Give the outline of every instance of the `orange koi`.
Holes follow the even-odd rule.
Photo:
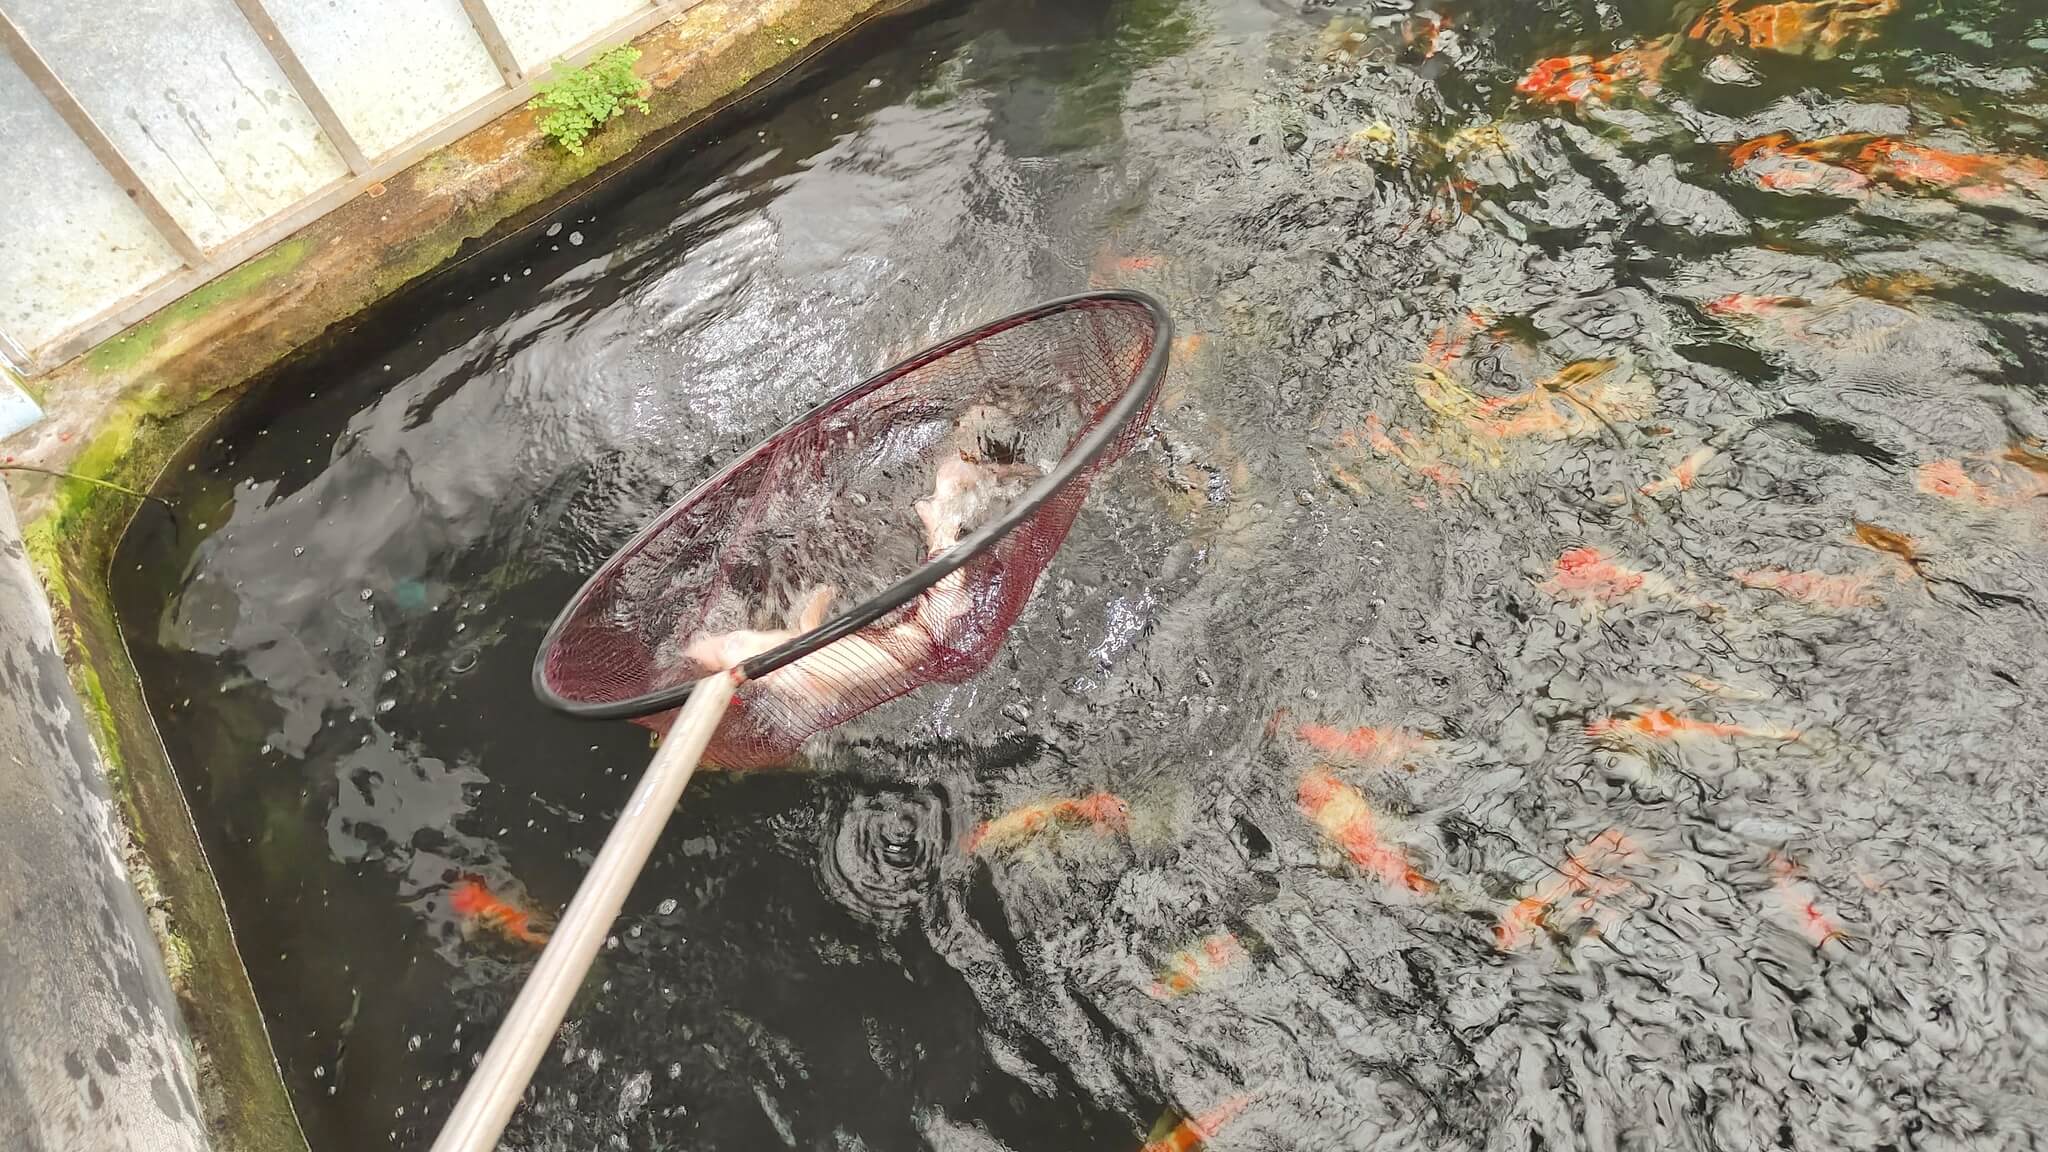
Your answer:
[[[2028,444],[2014,443],[2008,447],[2002,455],[2004,461],[2013,464],[2030,473],[2036,478],[2036,482],[2048,485],[2048,455],[2041,454]]]
[[[1250,1102],[1250,1096],[1239,1095],[1230,1098],[1216,1108],[1197,1117],[1187,1117],[1162,1137],[1144,1144],[1140,1152],[1191,1152],[1212,1138]]]
[[[1884,552],[1898,558],[1912,574],[1930,582],[1930,578],[1924,570],[1927,560],[1911,537],[1869,522],[1852,521],[1854,535],[1859,542],[1874,550]]]
[[[1193,945],[1174,954],[1163,971],[1150,987],[1150,994],[1159,999],[1171,999],[1192,992],[1214,977],[1247,959],[1248,954],[1237,936],[1228,931],[1208,936]]]
[[[1812,305],[1805,297],[1735,293],[1708,302],[1704,309],[1711,315],[1723,317],[1761,317],[1774,316],[1785,311],[1804,309]]]
[[[1834,609],[1876,606],[1881,602],[1865,575],[1831,575],[1815,571],[1792,571],[1776,568],[1733,570],[1729,576],[1744,587],[1771,591],[1790,599],[1816,607]]]
[[[2017,446],[2006,450],[2001,458],[1976,464],[1977,474],[1986,477],[1980,481],[1957,459],[1945,459],[1922,465],[1916,472],[1916,485],[1920,491],[1959,503],[1989,508],[2012,507],[2048,495],[2048,463]]]
[[[1324,725],[1305,724],[1296,728],[1295,736],[1319,752],[1347,763],[1361,764],[1390,762],[1421,747],[1428,739],[1405,729],[1361,727],[1346,730]]]
[[[1488,323],[1486,314],[1477,310],[1471,310],[1440,327],[1432,336],[1427,346],[1423,361],[1425,365],[1442,369],[1450,368],[1462,357],[1473,336]]]
[[[1921,465],[1916,472],[1916,486],[1920,491],[1954,501],[1989,507],[2001,503],[1987,487],[1970,477],[1964,470],[1960,462],[1953,459],[1944,459]]]
[[[1821,909],[1811,885],[1801,878],[1799,869],[1784,854],[1775,851],[1769,854],[1774,876],[1774,891],[1781,910],[1789,919],[1793,928],[1817,950],[1832,940],[1847,938],[1837,921]]]
[[[1587,55],[1571,55],[1548,58],[1537,63],[1516,85],[1516,92],[1537,103],[1580,103],[1589,98],[1610,102],[1622,85],[1633,83],[1642,94],[1654,94],[1673,48],[1670,37],[1598,58]]]
[[[535,947],[545,946],[549,935],[534,928],[532,914],[503,901],[492,893],[481,878],[466,875],[449,893],[449,907],[462,922],[467,932],[479,927],[487,928],[514,942]]]
[[[1962,153],[1887,139],[1877,139],[1866,145],[1857,156],[1856,167],[1867,174],[1902,185],[1956,192],[1961,199],[1983,201],[2019,189],[2040,192],[2043,180],[2048,178],[2048,165],[2036,159],[1993,153]]]
[[[1570,855],[1554,874],[1543,881],[1533,894],[1518,901],[1502,912],[1495,928],[1497,946],[1504,951],[1515,949],[1532,937],[1535,929],[1544,923],[1560,902],[1574,895],[1608,895],[1627,889],[1627,882],[1605,880],[1594,871],[1616,856],[1635,854],[1635,846],[1618,829],[1609,828],[1591,841],[1581,850]]]
[[[1888,274],[1861,274],[1848,277],[1843,285],[1855,295],[1892,304],[1904,304],[1940,286],[1940,281],[1928,273],[1910,271]]]
[[[1437,54],[1454,31],[1452,21],[1449,17],[1431,13],[1423,13],[1402,28],[1403,41],[1410,46],[1422,45],[1424,59],[1432,58]]]
[[[1438,458],[1440,449],[1424,443],[1408,429],[1395,429],[1403,442],[1398,444],[1387,433],[1384,423],[1377,414],[1367,414],[1363,431],[1363,439],[1373,452],[1390,459],[1447,490],[1462,486],[1463,478],[1456,468]],[[1336,439],[1339,445],[1356,450],[1359,444],[1360,432],[1347,430]]]
[[[1871,184],[1867,176],[1849,166],[1862,147],[1877,137],[1867,134],[1851,134],[1798,142],[1787,132],[1777,132],[1736,145],[1730,152],[1730,164],[1736,171],[1750,173],[1761,188],[1786,193],[1813,192],[1828,195],[1855,197],[1867,192]]]
[[[1701,447],[1684,458],[1667,477],[1642,485],[1639,491],[1644,495],[1653,497],[1691,489],[1696,482],[1699,469],[1712,460],[1718,454],[1712,447]]]
[[[1698,737],[1741,738],[1781,741],[1798,741],[1801,737],[1797,731],[1780,729],[1753,729],[1737,725],[1695,720],[1663,709],[1651,709],[1625,718],[1610,716],[1589,721],[1585,726],[1587,735],[1594,738],[1629,743],[1641,739],[1664,741]]]
[[[1081,798],[1066,798],[1027,805],[978,826],[964,842],[964,850],[971,854],[1013,846],[1042,832],[1056,828],[1093,826],[1099,830],[1125,832],[1129,826],[1129,806],[1120,798],[1105,791]]]
[[[1740,0],[1721,0],[1688,29],[1687,36],[1710,45],[1740,47],[1825,59],[1876,34],[1875,22],[1897,10],[1899,0],[1783,0],[1736,12]]]
[[[1392,886],[1401,886],[1417,893],[1432,893],[1438,886],[1415,870],[1399,847],[1387,843],[1378,836],[1375,817],[1362,794],[1339,780],[1327,769],[1319,766],[1302,775],[1298,790],[1298,804],[1305,817],[1340,848],[1353,865]]]
[[[1658,575],[1616,563],[1597,548],[1583,547],[1567,550],[1557,560],[1555,577],[1538,585],[1547,593],[1562,598],[1611,602],[1620,600],[1639,591],[1655,594],[1667,594],[1673,591],[1669,582]]]

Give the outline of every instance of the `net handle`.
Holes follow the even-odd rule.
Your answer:
[[[1115,405],[1050,472],[1033,483],[1005,512],[881,592],[811,630],[738,666],[745,680],[759,679],[875,622],[920,595],[1027,520],[1060,489],[1099,457],[1150,399],[1166,369],[1173,332],[1172,320],[1159,300],[1141,291],[1120,289],[1082,293],[1051,300],[962,332],[863,380],[801,414],[677,502],[670,510],[692,503],[796,427],[829,412],[885,382],[897,378],[992,335],[1059,312],[1124,304],[1138,304],[1153,324],[1153,342],[1144,363]],[[574,717],[590,719],[631,719],[667,711],[683,703],[708,677],[625,701],[577,701],[560,695],[547,681],[545,663],[557,639],[593,586],[609,573],[617,559],[666,526],[670,514],[664,513],[617,551],[572,598],[543,638],[531,672],[534,692],[546,705]]]
[[[601,946],[679,800],[742,679],[731,670],[703,678],[703,687],[671,727],[572,900],[433,1145],[432,1152],[491,1152],[497,1144]]]

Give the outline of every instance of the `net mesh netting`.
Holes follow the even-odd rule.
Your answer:
[[[1096,473],[1125,453],[1144,427],[1146,410],[1134,411],[1090,463],[1071,460],[1141,378],[1162,328],[1154,311],[1135,298],[1080,297],[989,325],[921,355],[850,390],[780,431],[663,515],[603,566],[563,615],[537,665],[537,682],[563,706],[632,706],[759,655],[878,595],[981,527],[1008,515],[1033,484],[1050,475],[1061,481],[1046,500],[939,582],[857,631],[741,686],[705,757],[728,769],[767,766],[790,758],[806,738],[930,681],[964,681],[989,664],[1072,525]],[[641,721],[665,730],[667,715]]]

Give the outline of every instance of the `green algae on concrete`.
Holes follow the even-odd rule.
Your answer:
[[[204,433],[263,373],[351,317],[550,206],[609,166],[662,145],[872,18],[913,6],[920,0],[707,0],[635,41],[643,53],[637,71],[650,83],[650,113],[611,122],[576,157],[544,141],[529,110],[515,111],[450,145],[37,382],[46,421],[8,446],[22,462],[148,491],[182,449]],[[155,727],[112,608],[107,577],[116,545],[135,512],[135,499],[85,482],[36,480],[19,486],[28,552],[50,599],[76,688],[86,708],[125,823],[130,874],[151,914],[199,1060],[202,1103],[215,1148],[223,1152],[289,1152],[306,1147],[189,809]]]

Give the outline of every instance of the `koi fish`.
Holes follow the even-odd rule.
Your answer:
[[[1391,886],[1402,886],[1413,892],[1426,894],[1436,890],[1437,885],[1415,870],[1398,847],[1387,843],[1378,836],[1375,817],[1362,794],[1337,779],[1328,769],[1316,766],[1303,775],[1298,787],[1298,803],[1305,817],[1342,850],[1351,863]]]
[[[1420,14],[1403,26],[1402,35],[1405,44],[1412,46],[1421,45],[1423,58],[1433,58],[1454,34],[1452,18],[1431,12]]]
[[[1575,435],[1615,421],[1645,419],[1654,410],[1654,393],[1646,377],[1632,371],[1616,374],[1622,362],[1612,357],[1574,361],[1520,393],[1477,401],[1481,411],[1496,416],[1513,408],[1525,409],[1520,415],[1480,422],[1482,433],[1499,438],[1554,434]],[[1589,424],[1583,417],[1590,416],[1595,424]]]
[[[1363,764],[1389,762],[1420,748],[1428,739],[1405,729],[1362,727],[1343,729],[1324,725],[1307,724],[1296,727],[1295,736],[1317,751],[1346,763]]]
[[[1593,896],[1613,894],[1630,886],[1624,881],[1611,881],[1598,876],[1594,871],[1615,856],[1635,854],[1635,846],[1618,829],[1609,828],[1572,855],[1529,896],[1518,901],[1502,912],[1495,927],[1496,945],[1503,951],[1513,950],[1532,937],[1534,930],[1543,924],[1561,901],[1578,894]]]
[[[1703,307],[1711,315],[1728,318],[1771,317],[1787,311],[1807,309],[1812,303],[1804,297],[1781,295],[1759,295],[1744,293],[1734,293],[1709,302]]]
[[[1744,587],[1771,591],[1787,598],[1816,607],[1842,610],[1858,607],[1874,607],[1882,601],[1871,588],[1868,575],[1832,575],[1815,571],[1792,571],[1776,568],[1732,570],[1729,576]]]
[[[1211,935],[1173,955],[1162,972],[1150,987],[1151,995],[1161,1000],[1172,999],[1196,990],[1211,979],[1247,959],[1248,954],[1237,936],[1228,931]]]
[[[1144,253],[1118,256],[1114,254],[1113,249],[1106,246],[1099,251],[1093,262],[1090,275],[1090,285],[1097,288],[1113,286],[1137,274],[1153,272],[1163,266],[1162,258],[1156,254]]]
[[[1958,460],[1943,459],[1921,465],[1916,471],[1916,487],[1923,492],[1961,503],[1973,503],[1984,507],[1996,506],[2000,502],[1985,485],[1979,483],[1967,474]]]
[[[1795,930],[1816,949],[1824,947],[1829,941],[1847,938],[1837,921],[1820,908],[1811,885],[1802,879],[1798,868],[1784,854],[1774,851],[1769,855],[1774,877],[1774,892],[1778,905]]]
[[[1483,123],[1460,128],[1442,146],[1446,156],[1454,158],[1468,151],[1486,149],[1506,153],[1513,150],[1513,143],[1496,123]]]
[[[483,926],[514,942],[535,947],[544,946],[549,938],[547,934],[534,928],[532,914],[503,901],[492,893],[481,878],[466,875],[449,893],[449,907],[462,922],[466,932]]]
[[[1122,832],[1129,828],[1129,809],[1121,798],[1106,792],[1099,792],[1083,798],[1067,798],[1036,803],[1019,808],[980,825],[968,836],[963,847],[970,854],[1010,847],[1042,832],[1056,828],[1092,826],[1100,830]]]
[[[1926,580],[1926,576],[1922,569],[1927,560],[1920,552],[1917,543],[1910,537],[1875,524],[1862,521],[1852,521],[1855,536],[1863,544],[1871,548],[1894,556],[1906,565],[1909,570]]]
[[[2028,444],[2015,443],[2008,446],[2002,457],[2004,461],[2014,464],[2032,474],[2044,484],[2048,484],[2048,456],[2036,451]]]
[[[1922,272],[1909,271],[1889,274],[1858,274],[1845,279],[1844,286],[1851,292],[1865,298],[1893,304],[1904,304],[1940,286],[1940,282],[1933,276]]]
[[[1662,598],[1680,598],[1692,606],[1703,607],[1704,603],[1685,596],[1667,579],[1657,574],[1617,563],[1597,548],[1583,547],[1567,550],[1558,558],[1554,577],[1538,585],[1543,591],[1557,598],[1613,603],[1638,592]]]
[[[1741,738],[1780,741],[1798,741],[1802,738],[1797,731],[1782,729],[1753,729],[1738,725],[1700,721],[1662,709],[1651,709],[1625,718],[1611,716],[1588,721],[1585,726],[1586,734],[1592,738],[1628,743],[1642,739],[1665,741],[1698,737]]]
[[[1589,98],[1610,102],[1622,85],[1632,83],[1645,95],[1654,94],[1674,46],[1668,37],[1598,58],[1587,55],[1557,56],[1540,61],[1514,86],[1517,92],[1533,102],[1578,104]]]
[[[1230,1098],[1216,1108],[1197,1117],[1186,1117],[1163,1136],[1144,1144],[1140,1152],[1191,1152],[1213,1137],[1249,1103],[1250,1096],[1239,1095]]]
[[[2038,470],[2043,464],[2020,448],[2008,448],[2002,460],[1978,465],[1978,473],[1988,478],[1982,482],[1972,476],[1958,459],[1944,459],[1921,465],[1916,474],[1916,486],[1920,491],[1959,503],[1987,507],[2009,507],[2048,495],[2048,475]]]
[[[1955,192],[1962,199],[1982,202],[2011,191],[2024,190],[2039,196],[2048,177],[2048,165],[2037,159],[1994,153],[1963,153],[1888,139],[1877,139],[1866,145],[1857,155],[1856,167],[1867,174],[1903,185]]]
[[[1876,34],[1875,22],[1897,10],[1899,0],[1782,0],[1737,12],[1738,0],[1721,0],[1688,28],[1687,37],[1714,46],[1734,46],[1825,59]]]
[[[1863,144],[1876,138],[1867,134],[1829,137],[1811,141],[1796,141],[1788,132],[1777,132],[1739,144],[1730,151],[1731,168],[1749,175],[1765,190],[1784,193],[1814,193],[1855,198],[1869,192],[1871,183],[1867,176],[1844,165]]]
[[[1432,481],[1446,491],[1463,486],[1463,478],[1456,468],[1440,458],[1442,450],[1433,444],[1426,444],[1408,429],[1395,429],[1403,443],[1398,443],[1388,435],[1384,424],[1377,414],[1367,414],[1363,431],[1363,439],[1373,452],[1399,464],[1418,475]],[[1355,450],[1359,445],[1360,432],[1347,430],[1338,437],[1338,444]],[[1350,480],[1349,475],[1339,476],[1340,482]]]
[[[1473,336],[1488,323],[1487,315],[1479,310],[1470,310],[1442,326],[1433,334],[1426,348],[1423,365],[1444,369],[1452,367],[1463,355]]]
[[[1712,460],[1718,454],[1712,447],[1701,447],[1684,458],[1668,476],[1641,486],[1639,490],[1643,495],[1655,497],[1692,488],[1696,482],[1699,469]]]

